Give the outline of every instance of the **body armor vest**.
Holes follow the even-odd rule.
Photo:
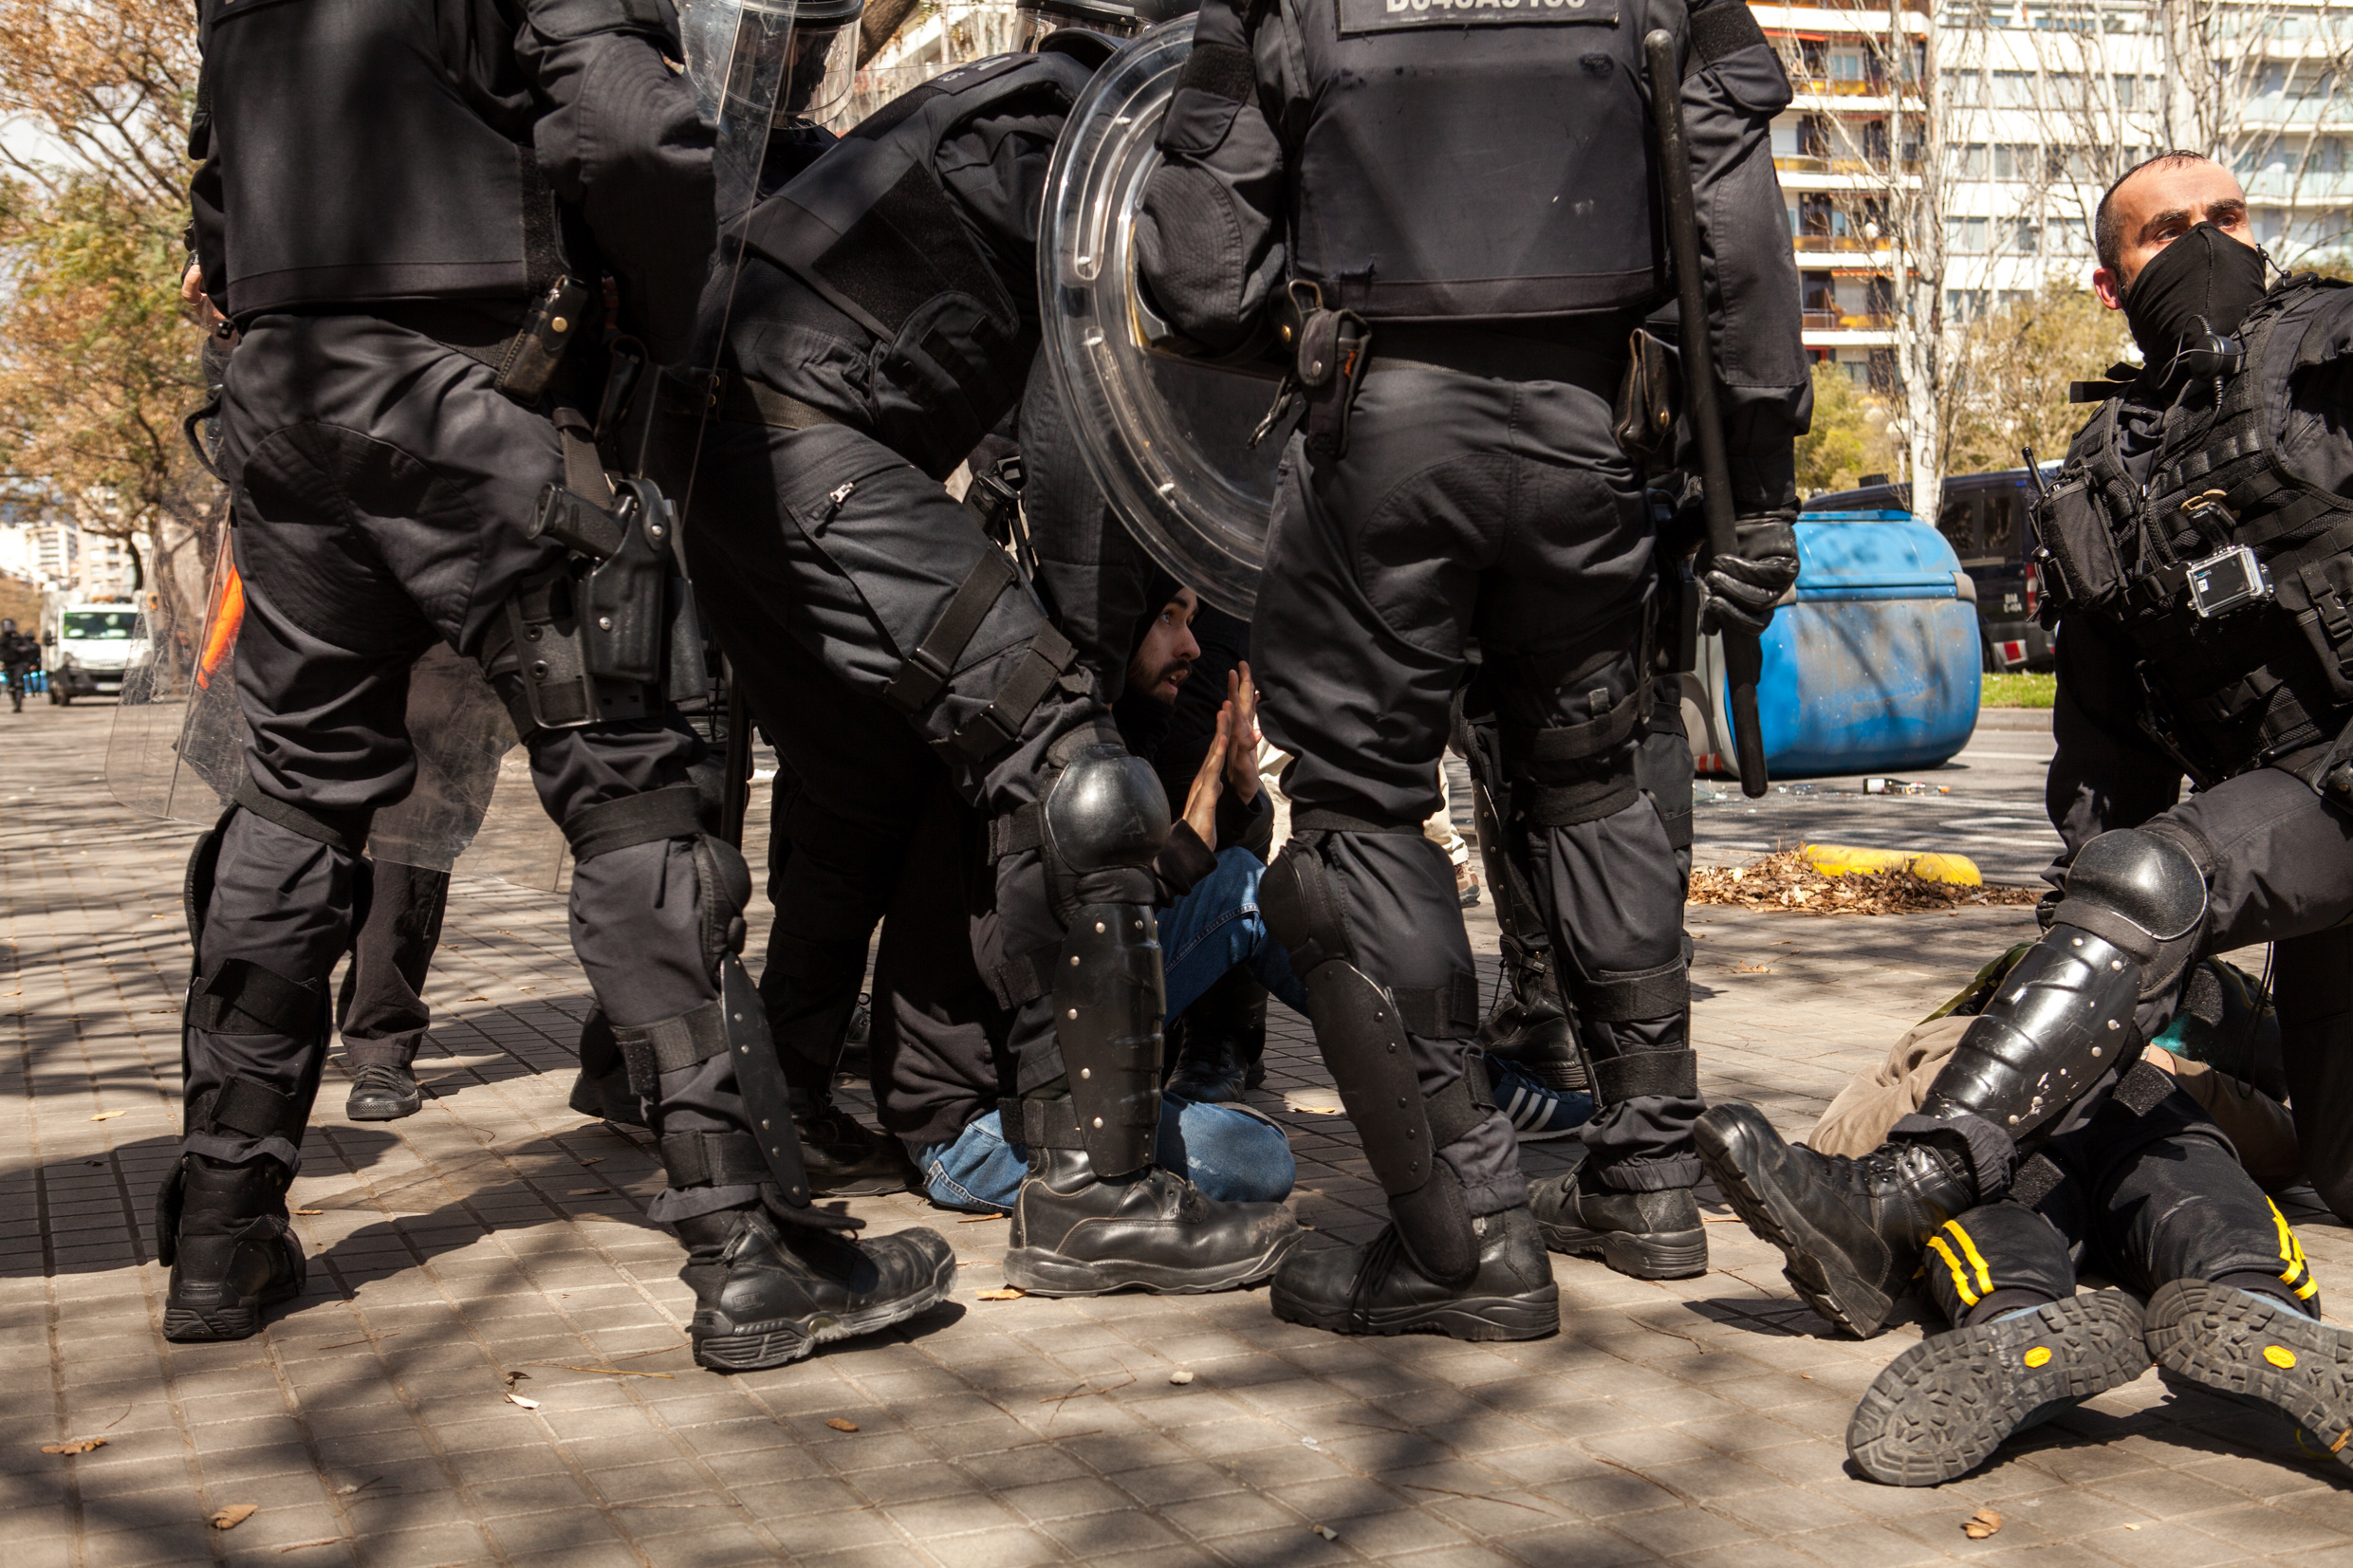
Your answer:
[[[290,306],[430,299],[518,299],[544,291],[562,270],[555,200],[540,171],[531,135],[537,112],[511,48],[519,6],[418,0],[203,0],[199,18],[205,67],[190,152],[221,158],[230,314],[240,319]],[[654,0],[590,0],[569,9],[584,22],[634,5],[652,19]]]
[[[1306,80],[1303,126],[1282,126],[1290,172],[1291,276],[1320,285],[1325,304],[1372,319],[1432,320],[1544,317],[1647,305],[1662,289],[1641,41],[1651,11],[1640,0],[1297,0]],[[1657,25],[1669,25],[1681,8],[1660,6]]]
[[[876,438],[934,476],[945,476],[1000,421],[1021,395],[1038,342],[1037,293],[1026,257],[1009,281],[973,234],[936,171],[939,144],[978,116],[1028,107],[1036,114],[1063,117],[1093,73],[1091,67],[1062,52],[993,58],[952,70],[906,93],[854,128],[812,165],[754,209],[746,231],[746,248],[783,269],[875,337],[869,386],[852,402],[874,410]]]
[[[2058,482],[2035,508],[2046,587],[2063,617],[2096,616],[2122,632],[2140,653],[2144,729],[2203,786],[2334,739],[2353,712],[2353,501],[2297,478],[2275,447],[2293,373],[2304,365],[2303,346],[2353,306],[2353,288],[2307,276],[2281,284],[2240,325],[2241,369],[2182,396],[2204,400],[2205,417],[2195,406],[2154,456],[2145,487],[2130,475],[2118,446],[2121,397],[2108,399],[2074,441]],[[2247,572],[2242,548],[2260,565],[2260,576]]]

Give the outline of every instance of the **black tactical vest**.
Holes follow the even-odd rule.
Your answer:
[[[1683,7],[1635,0],[1295,0],[1306,77],[1304,127],[1284,128],[1292,194],[1291,275],[1320,284],[1326,303],[1373,318],[1414,320],[1540,317],[1648,305],[1664,282],[1653,212],[1652,145],[1642,76],[1641,39],[1647,28],[1678,22]]]
[[[855,127],[809,168],[754,209],[746,231],[747,249],[779,267],[873,336],[877,344],[862,402],[875,412],[874,437],[928,472],[945,475],[998,423],[1020,397],[1038,343],[1038,305],[1028,271],[1010,287],[973,235],[936,172],[939,144],[980,115],[1011,111],[1064,115],[1093,74],[1090,66],[1063,52],[998,57],[956,68],[909,91]]]
[[[2035,510],[2047,590],[2064,618],[2096,616],[2125,634],[2140,654],[2144,729],[2204,786],[2336,738],[2353,710],[2353,502],[2294,477],[2276,452],[2275,436],[2304,345],[2353,308],[2353,287],[2307,276],[2280,284],[2240,324],[2243,364],[2204,405],[2214,416],[2183,418],[2157,454],[2145,488],[2132,479],[2117,445],[2121,397],[2106,401],[2074,441],[2058,482]],[[2237,581],[2239,565],[2222,558],[2243,545],[2259,561],[2270,588],[2234,606],[2201,615],[2193,578],[2211,592]]]
[[[531,133],[538,110],[512,52],[523,0],[200,0],[203,85],[191,153],[221,158],[230,314],[240,318],[288,306],[407,300],[521,298],[543,291],[562,270],[555,201],[540,172]],[[676,31],[668,0],[575,0],[532,9],[541,31],[588,33],[622,23]]]

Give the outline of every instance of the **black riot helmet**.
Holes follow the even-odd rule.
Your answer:
[[[798,0],[794,13],[791,72],[776,112],[777,123],[798,120],[824,122],[850,98],[857,66],[861,22],[867,0]]]
[[[860,23],[865,0],[681,0],[679,7],[688,74],[696,88],[699,108],[708,122],[735,113],[723,102],[766,101],[766,92],[774,92],[772,117],[777,123],[824,120],[848,99],[855,75]],[[784,70],[775,69],[780,55]]]
[[[1200,0],[1016,0],[1022,25],[1017,31],[1016,47],[1034,50],[1042,46],[1045,39],[1057,30],[1079,29],[1121,39],[1129,38],[1158,23],[1196,12]]]

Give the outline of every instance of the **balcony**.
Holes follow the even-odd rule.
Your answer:
[[[1799,251],[1819,252],[1865,252],[1885,249],[1885,243],[1852,234],[1841,235],[1801,232],[1794,236],[1794,246]]]
[[[1887,313],[1848,313],[1834,309],[1806,309],[1802,312],[1802,329],[1807,333],[1850,332],[1882,333],[1894,331],[1895,316]]]

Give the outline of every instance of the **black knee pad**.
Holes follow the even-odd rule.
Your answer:
[[[2195,955],[2207,913],[2210,867],[2203,863],[2190,835],[2167,832],[2162,823],[2102,834],[2082,847],[2069,867],[2065,895],[2055,911],[2054,925],[2073,927],[2103,938],[2140,964],[2141,996],[2159,995],[2173,985]]]
[[[1151,766],[1118,745],[1097,744],[1083,747],[1058,774],[1037,812],[1049,896],[1057,916],[1067,922],[1076,907],[1093,903],[1151,904],[1156,891],[1151,869],[1172,828],[1167,797]]]

